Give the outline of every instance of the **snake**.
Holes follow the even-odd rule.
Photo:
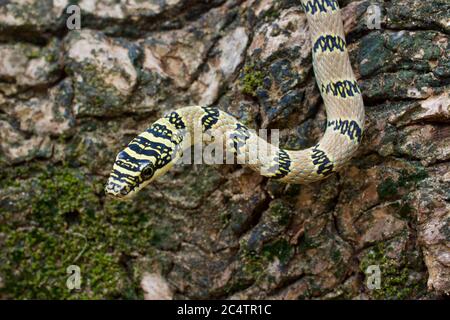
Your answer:
[[[121,151],[117,155],[105,188],[105,194],[121,199],[126,199],[134,196],[143,188],[170,170],[174,164],[182,158],[185,151],[199,140],[206,143],[214,140],[228,147],[227,152],[239,159],[247,159],[256,145],[264,147],[267,152],[263,152],[252,160],[242,163],[264,176],[284,183],[299,184],[306,184],[325,179],[342,168],[351,159],[361,142],[365,115],[362,94],[354,74],[347,49],[342,18],[337,0],[301,0],[301,5],[306,15],[312,50],[312,64],[317,85],[324,104],[327,117],[324,135],[314,146],[301,150],[288,150],[280,148],[261,137],[230,114],[214,106],[192,106],[182,107],[170,112],[150,125],[146,130],[138,135]],[[201,138],[194,138],[200,133]]]

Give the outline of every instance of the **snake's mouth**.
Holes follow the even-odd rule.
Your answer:
[[[131,189],[128,186],[116,183],[114,180],[110,178],[107,183],[105,187],[105,194],[110,197],[122,199],[127,198],[130,194],[129,190]]]

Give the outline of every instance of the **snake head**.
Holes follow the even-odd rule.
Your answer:
[[[125,199],[133,197],[137,192],[151,182],[155,172],[155,167],[153,161],[150,159],[138,159],[131,157],[126,148],[118,154],[115,161],[110,175],[105,188],[105,192],[106,194],[115,198]]]

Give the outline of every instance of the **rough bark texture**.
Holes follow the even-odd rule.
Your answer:
[[[116,153],[146,126],[169,110],[191,104],[217,105],[253,128],[281,128],[282,146],[293,148],[311,147],[324,131],[325,114],[312,71],[308,28],[299,1],[280,0],[242,1],[225,0],[77,1],[82,9],[82,30],[69,32],[66,27],[65,0],[0,1],[0,298],[212,298],[331,299],[335,298],[388,299],[445,297],[450,291],[450,59],[450,3],[445,0],[416,0],[376,1],[381,9],[381,30],[367,28],[369,1],[341,1],[351,59],[364,95],[367,116],[365,136],[358,154],[345,169],[323,182],[305,186],[280,184],[239,166],[182,165],[175,168],[161,180],[145,189],[132,203],[106,200],[102,190]],[[66,285],[68,265],[78,265],[81,270],[81,289],[69,291]],[[368,289],[367,267],[375,264],[381,269],[381,289]]]

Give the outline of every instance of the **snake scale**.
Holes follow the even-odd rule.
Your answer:
[[[249,153],[253,144],[264,145],[270,152],[261,156],[248,166],[266,176],[287,183],[304,184],[323,179],[341,168],[353,155],[361,141],[364,121],[364,108],[362,96],[352,69],[347,51],[343,24],[337,0],[302,0],[302,6],[307,17],[312,47],[313,66],[317,84],[324,102],[327,115],[326,130],[321,140],[311,148],[297,151],[281,149],[263,140],[232,116],[217,108],[206,106],[194,106],[184,107],[170,113],[157,121],[131,141],[127,147],[118,154],[105,189],[107,194],[119,198],[129,198],[151,182],[168,171],[182,156],[184,150],[192,145],[193,141],[180,132],[205,132],[213,130],[223,136],[225,142],[236,157],[242,157]]]

